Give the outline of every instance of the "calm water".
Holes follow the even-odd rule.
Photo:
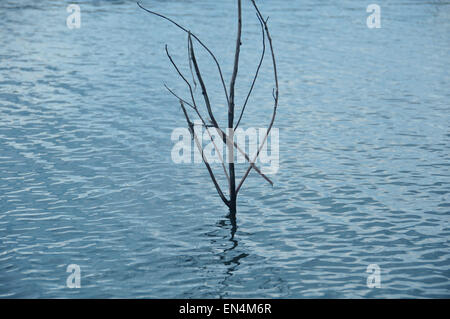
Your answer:
[[[277,298],[450,297],[450,195],[450,88],[450,3],[443,1],[380,1],[382,29],[368,29],[365,1],[263,1],[260,8],[269,18],[279,66],[281,99],[276,125],[280,130],[280,170],[274,177],[273,189],[253,172],[240,193],[236,233],[203,165],[175,165],[171,159],[171,131],[186,124],[176,100],[163,89],[164,81],[183,96],[188,93],[165,57],[164,44],[168,44],[173,56],[187,73],[185,34],[171,25],[138,9],[134,1],[81,1],[81,28],[70,30],[66,25],[66,1],[1,1],[0,6],[0,297],[183,297],[273,297]],[[222,63],[228,83],[232,68],[236,14],[234,1],[169,1],[144,1],[144,5],[175,18],[205,40]],[[236,103],[241,106],[261,50],[261,37],[258,23],[249,3],[245,1],[242,58]],[[267,58],[242,126],[266,127],[271,113],[272,76]],[[197,48],[215,109],[222,121],[225,116],[225,104],[213,63]],[[370,263],[381,266],[381,289],[368,289],[366,268]],[[66,285],[68,264],[81,266],[81,289],[68,289]]]

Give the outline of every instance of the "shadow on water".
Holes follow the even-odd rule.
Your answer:
[[[222,230],[230,230],[222,239],[230,241],[230,245],[218,254],[220,261],[224,265],[226,270],[224,276],[223,280],[219,282],[220,289],[219,294],[220,298],[225,298],[227,293],[230,279],[232,278],[233,274],[237,268],[241,264],[241,260],[249,255],[248,253],[242,252],[239,253],[236,249],[239,245],[239,241],[235,238],[236,232],[238,228],[235,214],[229,214],[224,218],[222,219],[215,225]]]

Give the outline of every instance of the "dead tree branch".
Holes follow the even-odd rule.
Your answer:
[[[238,128],[247,104],[252,92],[256,82],[261,67],[264,59],[266,47],[265,42],[265,32],[263,22],[260,18],[258,14],[256,15],[260,23],[262,32],[262,38],[263,48],[260,60],[254,77],[251,86],[244,103],[238,120],[236,125],[235,126],[234,131]]]
[[[238,0],[238,27],[236,41],[235,57],[234,62],[233,72],[231,77],[229,94],[228,121],[229,134],[231,135],[230,138],[233,142],[234,138],[233,125],[234,127],[235,88],[236,80],[238,72],[241,42],[242,28],[242,9],[241,0]],[[227,143],[228,147],[229,165],[230,185],[229,189],[230,197],[230,213],[235,216],[236,213],[236,202],[237,196],[235,180],[234,150],[234,148],[232,144]]]
[[[218,157],[220,160],[226,177],[229,183],[229,176],[224,163],[222,154],[214,140],[210,131],[206,123],[203,118],[195,107],[184,99],[180,97],[175,93],[165,84],[164,85],[169,92],[177,98],[177,99],[185,104],[189,105],[192,109],[194,109],[202,122],[210,138],[211,142],[212,142]],[[190,130],[192,135],[193,134],[191,130]]]
[[[182,100],[180,100],[180,104],[186,119],[188,126],[189,126],[196,144],[198,148],[201,153],[203,160],[215,187],[220,197],[224,203],[228,206],[230,205],[230,201],[226,199],[226,198],[221,189],[207,160],[205,156],[203,148],[200,142],[199,141],[194,129],[193,124],[190,120],[190,119],[185,108]]]
[[[219,127],[215,118],[212,111],[210,102],[209,98],[200,70],[195,56],[194,47],[192,43],[191,35],[190,31],[188,34],[188,38],[190,45],[190,59],[193,63],[196,75],[202,90],[202,94],[204,98],[205,103],[211,122],[215,127]]]
[[[191,83],[182,73],[170,54],[167,45],[165,46],[166,54],[177,73],[188,86],[191,101],[182,98],[166,85],[166,89],[179,100],[181,107],[194,141],[201,154],[206,167],[216,189],[221,199],[230,208],[230,216],[235,218],[236,210],[237,195],[252,168],[273,186],[273,182],[254,164],[267,140],[273,125],[276,115],[279,97],[278,76],[273,45],[267,22],[264,18],[256,4],[255,0],[251,0],[261,27],[262,37],[262,50],[260,59],[249,90],[244,101],[237,123],[234,126],[235,112],[235,90],[238,73],[242,40],[242,0],[237,0],[237,30],[233,69],[228,90],[225,83],[221,67],[215,55],[196,35],[175,21],[163,15],[145,8],[138,2],[139,7],[149,13],[167,20],[187,34],[188,62],[194,88],[197,88],[197,80],[201,88],[207,114],[206,120],[202,115],[198,106]],[[272,58],[275,86],[272,93],[274,99],[273,114],[267,131],[262,141],[258,147],[255,155],[252,160],[234,140],[234,133],[240,124],[254,88],[263,63],[266,51],[266,37],[269,44]],[[215,62],[226,98],[228,109],[228,133],[221,129],[214,115],[206,87],[195,52],[195,48],[192,38],[205,49]],[[203,148],[194,129],[194,124],[189,117],[185,104],[193,109],[205,128],[220,160],[229,185],[229,199],[227,199],[219,185],[206,156]],[[250,165],[236,188],[236,182],[234,156],[234,149],[241,153]],[[215,129],[226,146],[228,151],[228,171],[225,165],[221,152],[210,131],[211,126]]]

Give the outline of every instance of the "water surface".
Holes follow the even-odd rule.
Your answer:
[[[262,1],[261,9],[269,18],[279,68],[281,101],[275,126],[280,129],[280,171],[273,177],[273,188],[252,172],[239,195],[237,229],[233,229],[225,209],[202,165],[178,165],[171,162],[172,129],[186,125],[176,100],[162,88],[164,82],[186,97],[186,87],[176,76],[165,55],[164,44],[187,73],[186,36],[175,27],[138,9],[134,1],[81,1],[81,29],[67,29],[65,1],[2,1],[0,5],[0,297],[52,298],[81,297],[173,298],[236,297],[301,298],[319,297],[362,298],[450,297],[449,212],[450,88],[449,63],[450,5],[443,1],[381,1],[382,29],[368,29],[365,3],[358,1]],[[204,40],[216,54],[223,67],[227,83],[232,71],[236,14],[234,1],[143,1],[144,5],[177,19]],[[244,33],[237,99],[241,107],[261,50],[260,26],[248,2],[244,1]],[[272,76],[267,58],[241,126],[267,127],[271,111]],[[215,111],[223,124],[227,109],[213,62],[197,48]],[[81,266],[81,289],[66,288],[69,263]],[[381,266],[381,289],[366,287],[368,264]]]

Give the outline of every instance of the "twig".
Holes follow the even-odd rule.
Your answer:
[[[190,50],[191,42],[188,35],[187,41],[188,43],[187,47],[188,51],[187,50],[188,55],[188,59],[189,67],[191,75],[194,85],[194,90],[196,89],[197,85],[193,71],[192,65],[192,61],[190,57]],[[189,33],[190,35],[190,32]]]
[[[195,34],[191,33],[191,36],[195,38],[200,45],[208,52],[213,59],[217,67],[220,76],[224,91],[227,101],[228,103],[228,94],[222,71],[219,63],[217,59],[211,50],[198,38]],[[163,15],[145,8],[138,2],[137,1],[137,5],[142,9],[151,14],[155,15],[164,19],[170,22],[176,26],[180,29],[187,33],[191,32],[173,20]]]
[[[189,89],[192,101],[194,107],[197,108],[191,84],[190,83],[184,76],[181,72],[176,64],[169,53],[167,43],[165,46],[165,50],[168,57],[171,63],[179,75],[184,81],[187,85]]]
[[[180,101],[187,104],[188,105],[193,109],[194,109],[200,119],[205,127],[206,130],[215,149],[218,154],[218,157],[221,161],[222,166],[226,177],[229,183],[230,179],[223,160],[222,155],[212,136],[211,132],[209,131],[208,126],[199,112],[197,108],[188,102],[181,98],[175,93],[165,84],[164,85],[169,92],[173,95]],[[192,129],[191,134],[193,134],[193,130]]]
[[[191,53],[190,57],[193,63],[194,67],[197,77],[198,80],[202,90],[202,94],[204,98],[206,107],[212,123],[215,127],[218,127],[218,125],[213,114],[211,107],[209,98],[207,92],[206,87],[202,78],[197,61],[195,55],[193,44],[192,43],[191,34],[189,31],[188,36],[188,38],[190,43],[190,47]]]
[[[164,83],[165,88],[174,96],[179,100],[183,101],[183,103],[187,104],[189,106],[193,109],[195,109],[195,108],[192,104],[188,102],[184,99],[180,97],[175,93]]]
[[[235,85],[238,72],[239,65],[240,49],[241,44],[242,22],[242,17],[241,0],[238,0],[238,27],[236,45],[235,53],[234,66],[232,75],[230,83],[229,95],[230,95],[229,101],[228,120],[229,128],[233,128],[234,112],[234,108],[235,104],[234,100],[235,96]]]
[[[252,84],[248,93],[245,101],[241,111],[240,116],[234,129],[236,130],[238,127],[242,118],[244,112],[249,99],[252,92],[258,76],[259,72],[260,69],[264,59],[266,46],[265,43],[265,34],[264,27],[263,23],[257,13],[256,15],[257,17],[261,26],[262,34],[263,48],[261,58],[258,65]]]
[[[213,172],[205,156],[204,151],[198,139],[194,129],[193,128],[193,124],[190,120],[185,108],[182,100],[180,100],[180,104],[186,119],[188,125],[193,133],[193,136],[196,144],[198,148],[201,153],[203,160],[211,178],[216,189],[220,197],[224,203],[228,206],[229,206],[230,202],[226,198],[223,193],[218,183],[217,182]]]

